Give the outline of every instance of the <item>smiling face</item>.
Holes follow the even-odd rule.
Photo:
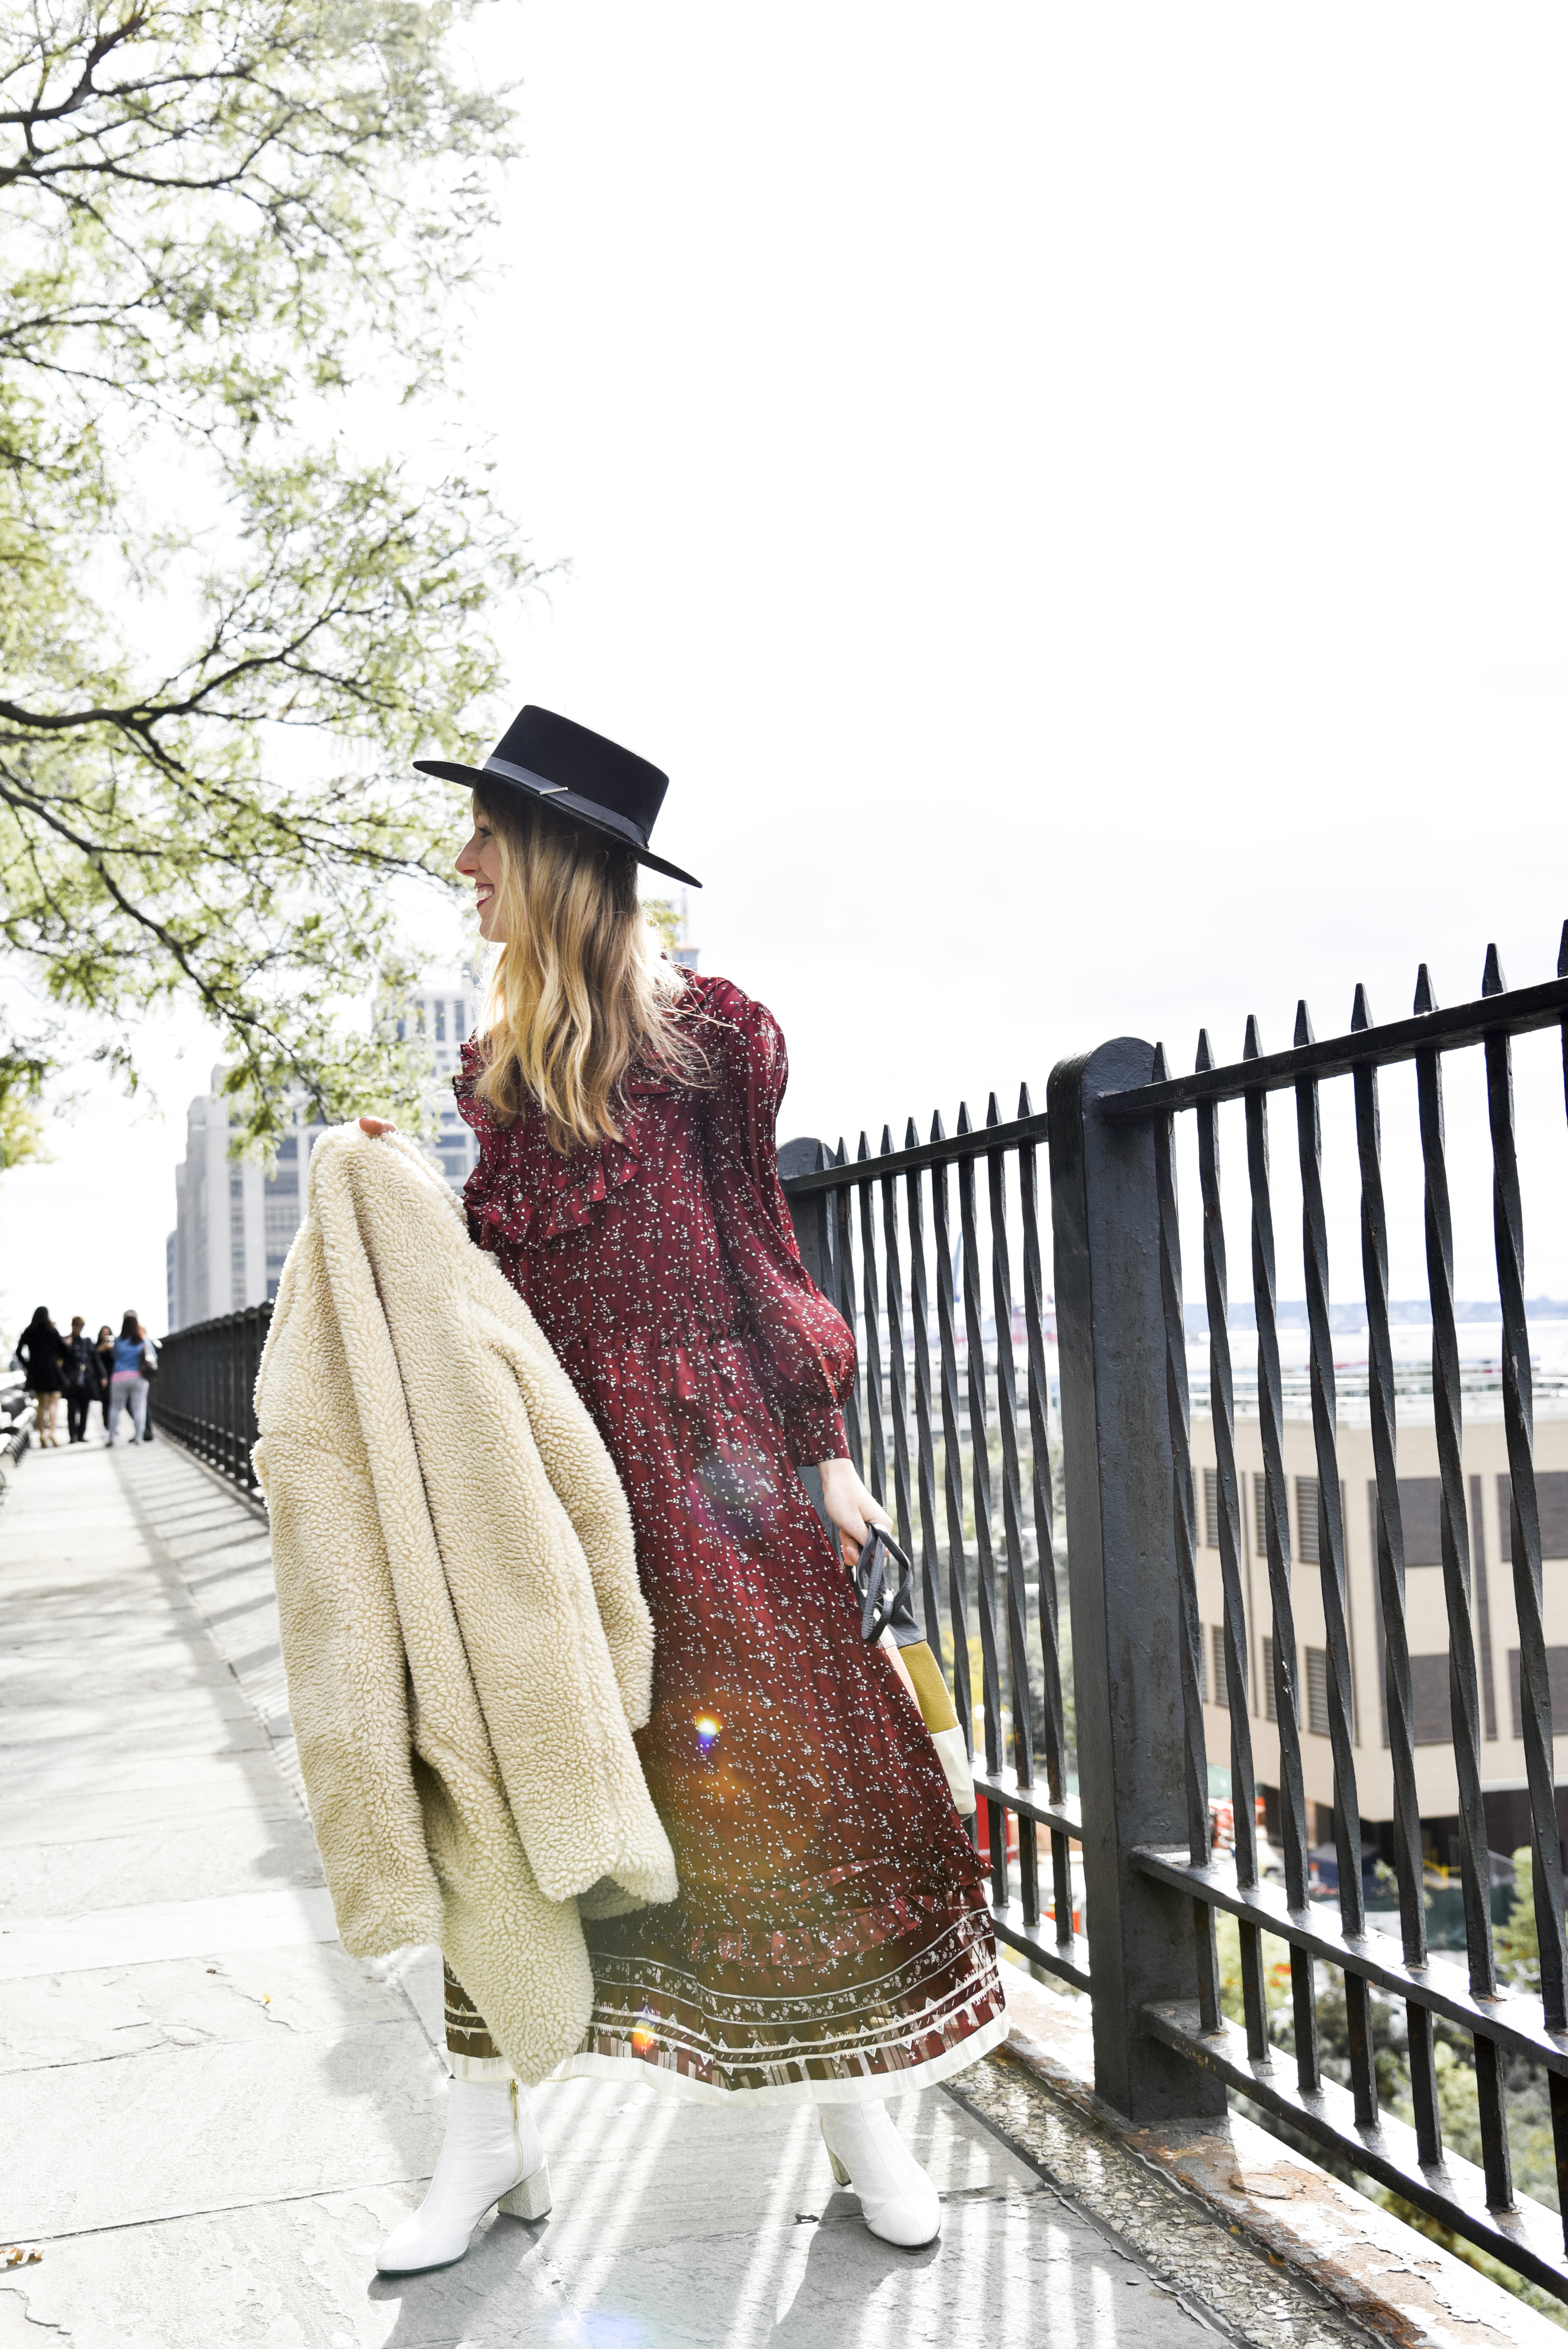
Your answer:
[[[457,872],[473,882],[480,936],[488,942],[505,943],[503,934],[496,926],[500,915],[499,885],[501,873],[501,852],[489,817],[475,795],[472,811],[473,832],[456,859]]]

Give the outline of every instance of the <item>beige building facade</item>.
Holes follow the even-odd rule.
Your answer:
[[[1472,1612],[1480,1695],[1482,1777],[1491,1847],[1504,1854],[1528,1840],[1525,1761],[1519,1714],[1519,1645],[1510,1540],[1509,1467],[1504,1427],[1491,1396],[1465,1427],[1462,1448],[1473,1583]],[[1457,1798],[1449,1701],[1449,1631],[1440,1551],[1437,1444],[1429,1399],[1404,1403],[1397,1457],[1407,1556],[1407,1627],[1411,1658],[1418,1791],[1429,1857],[1446,1866],[1457,1857]],[[1369,1425],[1340,1424],[1337,1444],[1346,1532],[1357,1785],[1367,1842],[1393,1816],[1393,1780],[1384,1718],[1382,1627],[1376,1564],[1376,1475]],[[1334,1785],[1325,1676],[1326,1631],[1318,1564],[1317,1458],[1309,1419],[1286,1420],[1283,1440],[1293,1559],[1291,1573],[1309,1837],[1320,1845],[1331,1840]],[[1242,1504],[1242,1573],[1246,1613],[1253,1744],[1256,1779],[1271,1798],[1279,1785],[1279,1745],[1274,1713],[1271,1603],[1264,1523],[1264,1460],[1259,1420],[1238,1416],[1235,1441]],[[1560,1833],[1568,1826],[1568,1416],[1536,1421],[1535,1458],[1544,1552],[1544,1620],[1553,1689]],[[1191,1431],[1198,1523],[1197,1584],[1203,1627],[1203,1713],[1209,1763],[1229,1765],[1213,1422],[1195,1413]]]

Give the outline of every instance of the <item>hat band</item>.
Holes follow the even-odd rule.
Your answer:
[[[597,824],[622,835],[629,844],[644,850],[648,845],[647,832],[617,811],[572,792],[570,788],[553,781],[515,763],[492,755],[486,759],[482,771],[495,772],[531,790],[538,797],[562,797],[565,808],[586,815]]]
[[[532,771],[491,754],[484,762],[484,771],[497,772],[532,789],[541,796],[568,792],[569,787],[552,782]]]

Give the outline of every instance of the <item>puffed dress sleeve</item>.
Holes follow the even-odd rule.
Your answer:
[[[769,1011],[727,982],[704,978],[691,991],[700,996],[691,1030],[707,1063],[710,1080],[704,1094],[707,1154],[716,1219],[726,1255],[747,1302],[749,1345],[765,1392],[783,1421],[791,1462],[799,1466],[849,1455],[840,1405],[856,1370],[854,1335],[813,1283],[802,1264],[777,1170],[775,1122],[789,1074],[783,1034]]]

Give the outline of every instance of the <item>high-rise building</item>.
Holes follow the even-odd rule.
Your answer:
[[[427,1098],[438,1121],[434,1148],[443,1173],[454,1188],[460,1189],[478,1155],[471,1132],[456,1111],[450,1083],[459,1071],[460,1046],[477,1026],[482,986],[475,973],[466,966],[457,973],[429,979],[410,998],[407,1012],[396,1021],[398,1040],[423,1039],[429,1050],[433,1080]]]
[[[325,1127],[296,1119],[284,1131],[271,1173],[256,1162],[233,1160],[229,1154],[232,1134],[219,1068],[213,1070],[211,1091],[189,1104],[185,1162],[175,1169],[177,1220],[167,1248],[170,1328],[186,1326],[274,1298],[286,1256],[302,1217],[308,1156]],[[425,1040],[428,1048],[431,1081],[425,1099],[438,1123],[435,1140],[428,1145],[449,1185],[459,1191],[478,1155],[473,1137],[453,1105],[450,1083],[459,1066],[459,1046],[475,1026],[481,988],[473,972],[466,969],[431,978],[413,993],[397,1028],[399,1039]]]
[[[683,887],[676,913],[678,917],[678,940],[673,949],[672,958],[679,968],[695,971],[699,968],[699,947],[692,941],[688,892]]]

